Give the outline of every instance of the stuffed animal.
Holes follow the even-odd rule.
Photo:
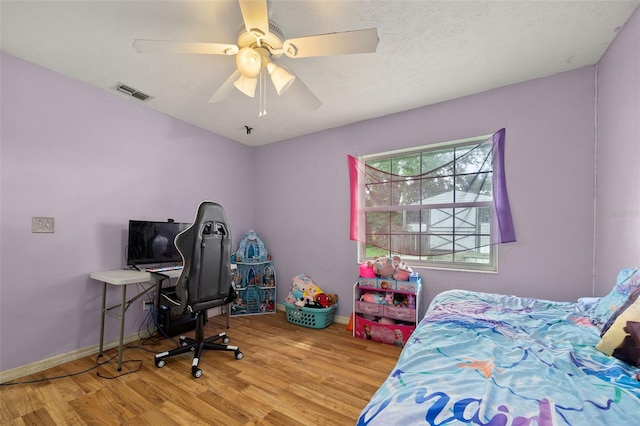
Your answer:
[[[307,283],[304,289],[302,298],[305,304],[312,304],[315,300],[316,296],[323,293],[322,289],[310,281],[311,282]]]
[[[385,298],[383,294],[379,292],[366,292],[361,295],[361,296],[360,300],[369,303],[381,304],[385,304]]]
[[[338,295],[335,293],[329,293],[328,296],[330,300],[330,306],[332,306],[338,303]]]
[[[331,306],[337,303],[338,298],[337,294],[325,294],[323,290],[312,281],[310,277],[304,274],[300,274],[292,279],[292,286],[290,291],[285,299],[285,303],[301,307],[324,308]]]
[[[383,278],[391,278],[395,270],[392,257],[384,256],[375,259],[373,268],[376,275]]]
[[[315,302],[319,304],[322,308],[326,308],[330,306],[331,301],[328,295],[324,293],[321,293],[315,296]]]
[[[332,306],[336,304],[338,299],[338,295],[334,293],[329,294],[323,293],[316,295],[315,301],[323,308],[327,308]]]
[[[304,288],[304,287],[307,283],[311,282],[311,278],[304,274],[299,274],[292,279],[292,284],[300,288]]]
[[[305,275],[301,274],[301,275],[294,277],[292,281],[292,287],[291,292],[295,300],[299,300],[303,298],[304,290],[309,280]]]
[[[312,308],[321,309],[325,307],[323,305],[316,301],[307,301],[303,303],[305,304],[303,305],[295,305],[298,306],[302,306],[306,308]]]
[[[304,274],[300,274],[292,279],[292,286],[290,291],[285,300],[286,303],[291,304],[295,304],[303,299],[303,294],[307,283],[311,281],[309,277]]]
[[[360,277],[365,278],[375,278],[376,276],[374,269],[374,263],[371,261],[367,261],[362,263],[359,265],[359,273]]]
[[[384,296],[384,301],[386,305],[393,305],[394,295],[394,293],[392,292],[386,292]]]
[[[294,305],[297,300],[294,296],[292,291],[291,290],[285,299],[285,303],[292,305]]]
[[[394,274],[393,273],[393,278],[400,281],[408,281],[410,276],[413,271],[411,267],[410,267],[405,263],[401,261],[399,261],[397,266],[396,266]]]

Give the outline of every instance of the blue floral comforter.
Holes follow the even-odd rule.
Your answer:
[[[442,292],[433,300],[425,316],[408,341],[390,375],[374,395],[359,417],[358,425],[437,425],[460,424],[489,425],[640,425],[640,382],[636,380],[640,370],[595,350],[600,331],[578,307],[577,303],[557,302],[459,290]]]

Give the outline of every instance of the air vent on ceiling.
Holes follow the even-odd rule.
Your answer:
[[[153,98],[151,96],[139,91],[136,89],[122,83],[118,83],[114,88],[116,90],[120,92],[131,96],[137,99],[142,101],[146,101]]]

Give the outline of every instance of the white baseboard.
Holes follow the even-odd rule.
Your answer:
[[[4,371],[0,371],[0,384],[43,371],[50,368],[99,353],[99,344],[89,346],[72,351],[39,361]],[[124,337],[123,344],[128,344],[132,342],[140,340],[139,331]],[[103,344],[103,352],[119,346],[119,339],[114,339]],[[221,306],[208,311],[208,316],[212,317],[223,314]],[[334,315],[334,322],[348,324],[350,318],[341,316]],[[280,311],[286,311],[285,306],[278,303],[276,309]],[[150,332],[155,332],[155,328],[147,330]]]
[[[36,362],[0,372],[0,384],[43,371],[50,368],[86,357],[91,355],[98,354],[99,350],[99,344],[89,346],[72,351]],[[123,338],[123,345],[140,340],[140,335],[138,331]],[[103,343],[103,352],[119,346],[119,338]],[[209,310],[206,314],[210,317],[216,316],[222,314],[222,307],[218,307]],[[147,330],[150,333],[155,332],[155,327]]]
[[[99,344],[94,345],[72,351],[29,364],[0,372],[0,384],[43,371],[50,368],[99,353]],[[119,346],[119,339],[114,340],[103,343],[103,352]],[[124,337],[123,344],[127,344],[140,339],[138,332]]]

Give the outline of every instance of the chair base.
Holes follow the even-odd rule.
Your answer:
[[[197,378],[201,377],[202,371],[198,366],[203,350],[212,350],[233,351],[236,359],[241,360],[244,356],[237,346],[228,345],[229,338],[224,331],[217,335],[207,338],[203,338],[204,320],[205,315],[196,315],[196,338],[192,338],[184,336],[180,336],[180,347],[171,350],[156,354],[154,360],[156,367],[161,368],[165,365],[165,358],[189,352],[194,352],[192,367],[192,375]],[[217,343],[220,339],[223,343]]]

